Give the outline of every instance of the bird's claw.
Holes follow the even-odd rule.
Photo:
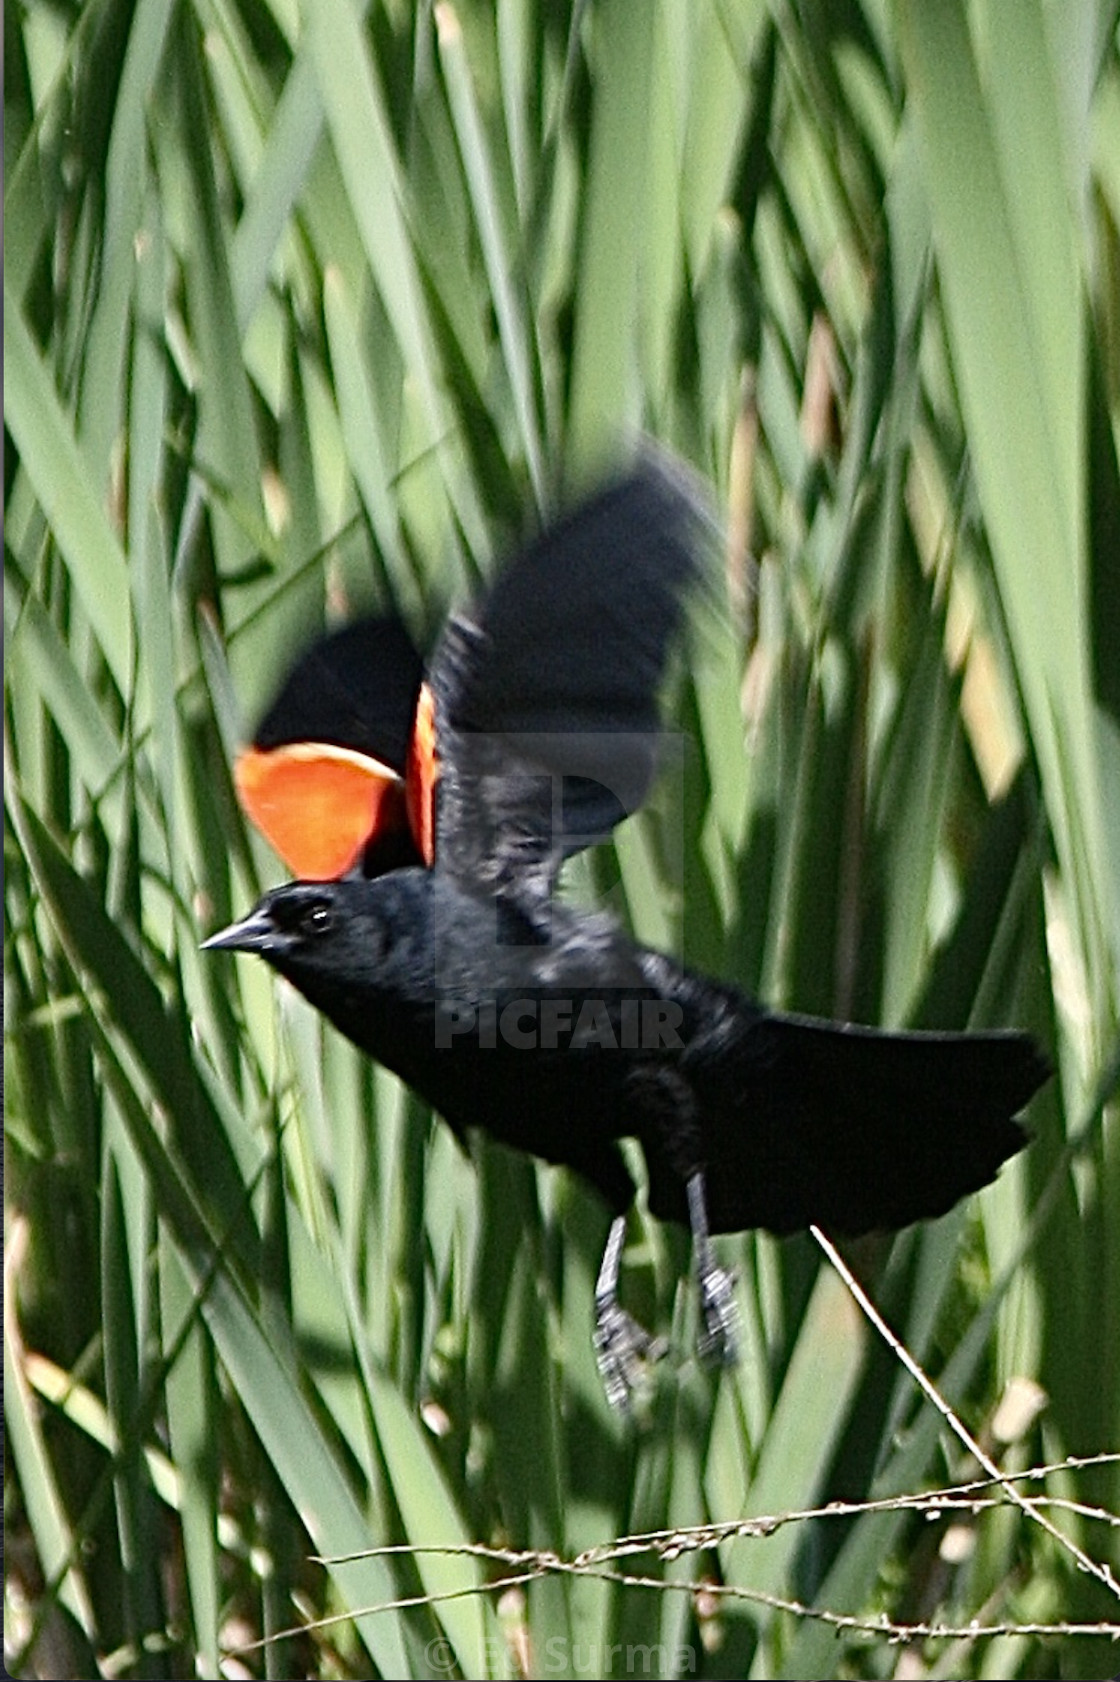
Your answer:
[[[710,1367],[735,1365],[738,1354],[738,1313],[734,1295],[734,1275],[727,1269],[714,1264],[701,1273],[699,1284],[701,1323],[697,1339],[698,1355],[703,1365]]]
[[[651,1366],[665,1355],[668,1346],[663,1339],[655,1338],[615,1302],[598,1306],[593,1341],[598,1366],[608,1401],[612,1407],[629,1413],[636,1394],[644,1392],[648,1385]]]

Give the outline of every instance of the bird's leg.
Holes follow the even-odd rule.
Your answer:
[[[704,1177],[702,1170],[697,1169],[688,1178],[686,1184],[689,1214],[698,1279],[701,1325],[698,1337],[698,1351],[701,1361],[708,1366],[733,1365],[737,1358],[737,1315],[732,1274],[717,1263],[712,1249],[708,1223]]]
[[[595,1317],[594,1348],[608,1403],[624,1411],[629,1411],[635,1392],[644,1387],[649,1363],[664,1354],[665,1345],[645,1331],[620,1305],[618,1296],[622,1254],[626,1230],[626,1217],[623,1213],[612,1221],[595,1289]]]
[[[656,1130],[657,1146],[667,1169],[681,1178],[686,1186],[688,1212],[697,1272],[701,1321],[698,1337],[698,1354],[705,1365],[732,1365],[737,1357],[737,1317],[732,1274],[716,1262],[711,1243],[705,1183],[703,1145],[695,1096],[690,1083],[678,1069],[661,1065],[647,1066],[635,1072],[635,1083],[640,1082],[640,1100],[648,1125]]]

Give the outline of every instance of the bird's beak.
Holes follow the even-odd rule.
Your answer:
[[[212,935],[202,943],[201,950],[237,950],[251,952],[263,952],[275,941],[276,929],[271,918],[258,907],[241,920]]]

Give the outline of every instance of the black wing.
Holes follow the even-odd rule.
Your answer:
[[[301,741],[327,743],[365,754],[403,776],[407,760],[417,696],[424,673],[423,663],[401,622],[393,617],[362,619],[318,639],[295,663],[254,734],[254,745],[262,751]]]
[[[599,839],[640,806],[651,786],[659,761],[658,693],[673,638],[681,626],[685,593],[698,574],[704,511],[695,487],[680,469],[648,451],[634,467],[536,538],[501,575],[476,612],[452,619],[436,652],[431,673],[440,766],[434,861],[471,892],[499,896],[532,921],[547,902],[562,859]]]
[[[408,765],[424,667],[403,626],[396,619],[371,617],[322,637],[298,659],[255,732],[253,743],[238,756],[234,774],[241,806],[297,876],[324,879],[357,868],[369,875],[421,861],[421,854],[410,830],[404,780]]]

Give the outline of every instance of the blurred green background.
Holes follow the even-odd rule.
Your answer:
[[[1046,1044],[1058,1076],[1032,1108],[1033,1146],[988,1190],[939,1222],[858,1250],[860,1277],[989,1453],[1010,1470],[1120,1449],[1120,473],[1120,58],[1114,0],[520,0],[415,6],[332,0],[31,0],[5,7],[5,1491],[8,1667],[37,1676],[404,1676],[1101,1677],[1118,1664],[1105,1636],[968,1635],[969,1624],[1120,1623],[1120,1600],[1020,1512],[1006,1506],[934,1520],[901,1510],[788,1524],[767,1537],[620,1561],[647,1580],[721,1583],[833,1613],[958,1627],[958,1638],[894,1643],[765,1602],[554,1575],[511,1590],[417,1603],[500,1575],[478,1558],[402,1553],[321,1567],[310,1559],[396,1542],[579,1550],[624,1534],[914,1491],[975,1476],[976,1466],[868,1326],[810,1240],[722,1239],[738,1275],[745,1359],[717,1378],[694,1366],[685,1236],[633,1221],[623,1292],[674,1344],[642,1421],[611,1416],[591,1356],[591,1288],[607,1216],[576,1183],[490,1146],[469,1162],[413,1097],[346,1047],[260,965],[199,955],[198,942],[283,872],[234,807],[230,757],[296,648],[328,618],[393,603],[422,640],[528,529],[643,428],[708,479],[724,531],[729,611],[706,626],[674,692],[675,722],[691,739],[681,799],[654,802],[585,873],[643,936],[782,1005],[876,1024],[1026,1026]],[[1120,1467],[1113,1461],[1026,1484],[1061,1530],[1120,1572]]]

